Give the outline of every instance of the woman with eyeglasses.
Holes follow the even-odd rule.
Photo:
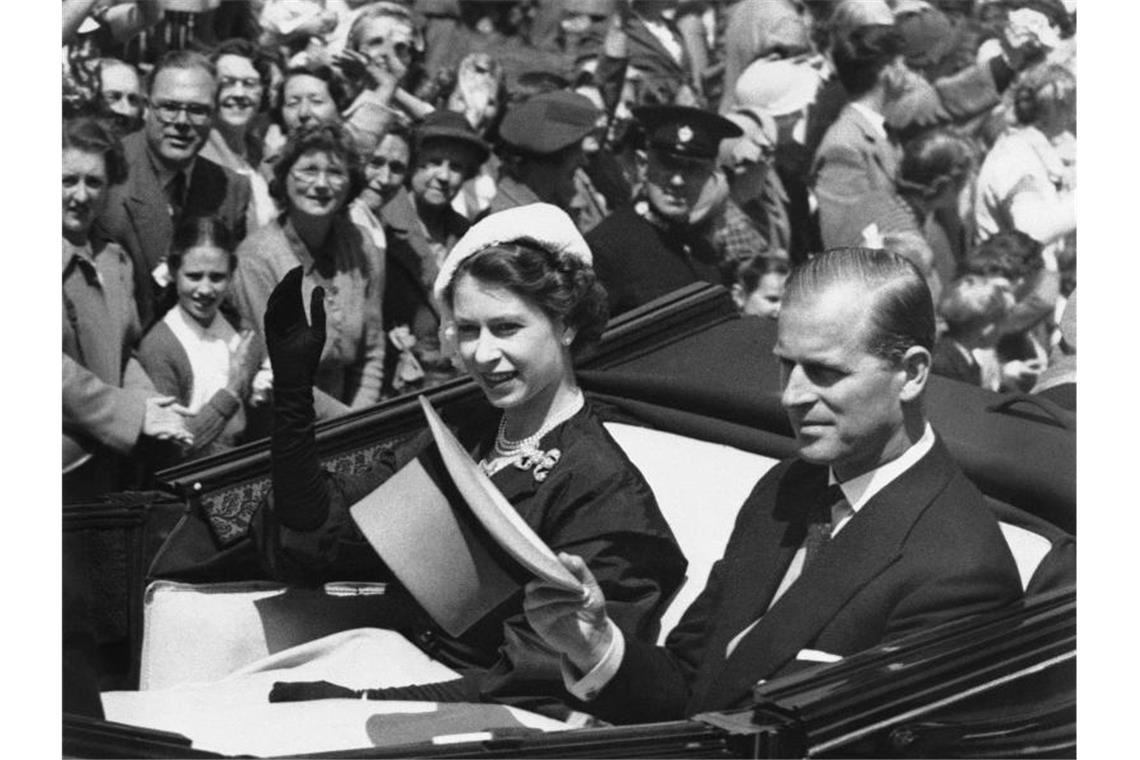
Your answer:
[[[324,288],[329,337],[317,371],[315,392],[318,418],[325,419],[378,402],[382,380],[385,344],[381,307],[384,284],[384,258],[368,234],[350,220],[347,208],[365,185],[364,171],[350,136],[341,124],[302,126],[291,134],[273,168],[270,190],[284,211],[274,220],[247,238],[237,250],[238,267],[234,290],[243,321],[261,332],[268,297],[285,274],[299,265],[303,266],[306,297],[317,285]],[[253,382],[254,404],[272,387],[272,374],[267,360]]]
[[[276,213],[276,206],[269,193],[268,182],[256,169],[262,158],[262,140],[255,127],[258,114],[266,109],[266,85],[270,78],[269,60],[245,39],[231,39],[223,42],[211,53],[210,58],[217,70],[218,85],[215,117],[202,155],[246,177],[250,182],[252,194],[247,229],[252,231],[268,223]]]

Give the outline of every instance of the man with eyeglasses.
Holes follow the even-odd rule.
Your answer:
[[[214,64],[198,53],[179,51],[168,54],[156,66],[148,80],[147,106],[142,130],[122,140],[129,178],[109,191],[110,199],[98,222],[98,232],[105,238],[120,243],[133,259],[137,301],[144,330],[161,316],[163,295],[170,280],[165,263],[174,229],[182,218],[193,216],[217,216],[236,241],[245,237],[247,212],[251,192],[248,180],[200,155],[211,127],[215,110],[216,77]]]
[[[703,188],[713,175],[721,139],[740,136],[743,132],[736,124],[710,112],[690,107],[669,105],[636,107],[633,114],[645,134],[645,150],[638,153],[638,170],[641,187],[640,198],[634,205],[618,209],[585,236],[594,256],[594,268],[608,292],[611,315],[620,314],[691,283],[701,281],[724,284],[714,247],[694,229],[690,218]]]

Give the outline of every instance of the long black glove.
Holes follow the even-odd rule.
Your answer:
[[[266,345],[273,371],[275,393],[280,389],[303,388],[311,391],[326,338],[324,300],[324,289],[318,285],[312,292],[310,306],[312,324],[306,319],[301,292],[303,277],[302,267],[298,266],[288,272],[269,297],[264,322]]]
[[[305,316],[301,291],[303,272],[300,266],[286,274],[269,297],[264,324],[266,346],[273,369],[273,402],[274,422],[271,437],[271,472],[273,488],[273,515],[282,526],[297,531],[313,531],[326,521],[329,511],[329,494],[317,453],[314,430],[315,420],[312,389],[326,336],[323,287],[314,288],[311,298],[311,326]]]

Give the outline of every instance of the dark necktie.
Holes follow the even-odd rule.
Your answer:
[[[184,204],[186,188],[186,174],[182,171],[178,171],[167,184],[165,189],[170,206],[171,214],[172,218],[176,221],[181,217]]]
[[[808,516],[807,532],[804,543],[805,553],[803,567],[806,570],[821,548],[831,539],[833,505],[846,500],[838,484],[828,488],[813,507]]]

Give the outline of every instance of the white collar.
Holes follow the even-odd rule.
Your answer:
[[[224,329],[228,326],[220,312],[216,312],[210,325],[206,327],[188,315],[180,305],[176,305],[168,311],[163,320],[178,337],[191,335],[200,340],[215,338],[225,341],[229,338],[229,330]]]
[[[883,138],[888,138],[885,126],[886,122],[885,117],[880,113],[861,102],[855,101],[848,104],[867,120],[878,135]]]
[[[932,449],[935,441],[934,431],[928,421],[921,438],[899,456],[866,473],[839,484],[853,512],[857,512],[876,494],[907,471]],[[839,483],[833,471],[829,469],[829,486]]]

